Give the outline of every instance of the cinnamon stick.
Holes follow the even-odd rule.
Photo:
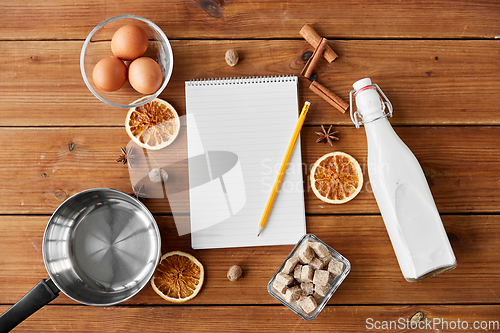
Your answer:
[[[322,38],[320,43],[312,55],[307,62],[303,69],[301,73],[304,77],[309,78],[310,78],[317,63],[319,59],[323,53],[327,44],[327,39],[323,38]]]
[[[309,24],[305,24],[302,28],[299,33],[304,39],[316,49],[320,43],[322,38]],[[324,56],[326,60],[330,63],[334,61],[338,56],[331,48],[331,47],[327,45],[324,52]]]
[[[344,114],[350,105],[348,104],[335,94],[327,88],[316,81],[313,81],[309,88],[311,90],[330,104]]]

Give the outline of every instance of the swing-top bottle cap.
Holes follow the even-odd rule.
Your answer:
[[[385,117],[389,115],[392,117],[392,105],[380,88],[379,88],[377,84],[372,83],[371,78],[364,78],[355,82],[353,85],[354,90],[350,92],[350,107],[351,119],[358,129],[361,124],[365,124]],[[353,96],[356,97],[357,112],[353,112]]]
[[[372,84],[372,82],[370,78],[364,78],[355,82],[353,85],[354,90],[357,92],[361,89],[365,87],[373,85]]]
[[[354,95],[356,98],[356,105],[360,115],[364,117],[368,116],[369,114],[378,113],[372,117],[377,117],[379,113],[383,112],[383,106],[379,96],[370,78],[364,78],[357,81],[353,84],[354,91]]]

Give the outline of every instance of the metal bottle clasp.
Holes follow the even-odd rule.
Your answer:
[[[352,90],[349,95],[350,99],[350,112],[351,120],[359,130],[360,125],[378,120],[379,119],[389,116],[392,117],[393,115],[393,108],[391,103],[383,92],[377,84],[373,83],[372,86],[374,86],[377,92],[382,96],[384,100],[381,100],[382,106],[383,115],[380,116],[368,121],[364,121],[362,116],[357,110],[353,113],[353,95],[357,90]]]

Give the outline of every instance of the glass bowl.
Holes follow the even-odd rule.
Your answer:
[[[142,17],[133,15],[120,15],[108,19],[102,22],[93,29],[87,37],[82,48],[80,58],[80,67],[83,79],[86,85],[93,95],[103,102],[115,107],[128,108],[140,106],[151,101],[155,98],[163,91],[170,79],[173,69],[173,53],[168,39],[162,30],[152,22]],[[149,42],[148,47],[143,56],[149,57],[155,60],[160,66],[163,76],[162,83],[159,89],[154,93],[150,95],[144,95],[134,90],[128,81],[118,91],[110,92],[99,90],[93,82],[92,75],[93,70],[96,64],[102,59],[113,55],[111,48],[111,39],[116,30],[123,26],[129,24],[133,24],[142,27],[148,35]],[[140,99],[142,101],[131,104]],[[126,60],[125,64],[130,64]]]
[[[305,234],[298,242],[271,279],[267,285],[267,289],[270,295],[274,297],[306,321],[314,320],[323,309],[337,289],[341,284],[349,273],[351,268],[350,262],[339,253],[312,234]],[[316,299],[317,305],[316,309],[310,313],[306,313],[297,303],[296,301],[290,302],[287,301],[282,293],[274,288],[273,284],[278,274],[282,272],[288,259],[298,256],[298,251],[303,247],[301,246],[314,242],[323,244],[331,255],[331,260],[344,263],[341,273],[336,276],[329,274],[328,282],[330,286],[326,292],[324,297],[317,295],[314,298]],[[327,269],[326,267],[322,269]]]

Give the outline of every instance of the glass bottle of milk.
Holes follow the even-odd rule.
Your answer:
[[[387,116],[392,116],[392,105],[378,86],[372,83],[368,77],[354,83],[350,96],[351,104],[351,118],[357,128],[363,123],[366,132],[368,145],[368,170],[371,186],[387,230],[402,272],[406,280],[412,282],[427,277],[432,276],[456,267],[456,259],[420,164],[411,151],[397,135],[388,121]],[[357,111],[353,113],[352,102],[352,95],[355,96]]]

